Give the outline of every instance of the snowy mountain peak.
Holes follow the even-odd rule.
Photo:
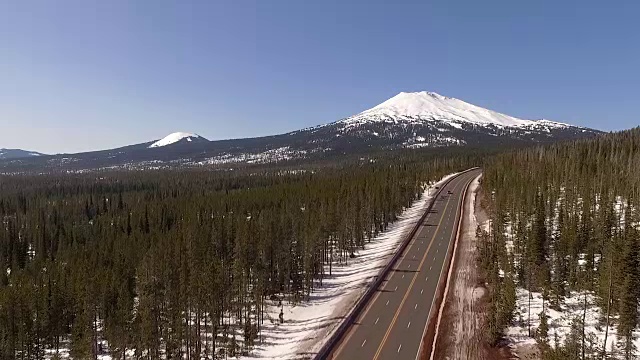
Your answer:
[[[385,121],[391,118],[397,121],[409,120],[413,121],[417,119],[423,121],[438,121],[458,123],[469,123],[482,126],[492,125],[500,127],[534,127],[542,125],[534,120],[524,120],[483,108],[452,97],[447,97],[434,92],[423,91],[419,92],[402,92],[374,107],[345,120],[346,124],[351,124],[364,121]],[[563,127],[568,125],[550,121],[544,121],[544,126]]]
[[[198,135],[193,133],[179,132],[174,133],[170,134],[162,139],[153,143],[149,148],[153,148],[162,147],[180,142],[190,142],[206,140],[202,137]]]

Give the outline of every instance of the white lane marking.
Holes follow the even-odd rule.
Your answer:
[[[433,261],[435,262],[436,258],[434,255]]]
[[[394,291],[397,291],[398,287],[396,286]]]
[[[402,345],[401,343],[400,346],[398,348],[397,352],[399,353],[401,349]]]
[[[374,325],[378,323],[379,319],[380,318],[377,318],[374,324]]]
[[[414,259],[417,257],[414,255],[413,258]]]
[[[428,275],[425,279],[425,281],[428,281]]]
[[[420,293],[423,294],[423,290],[422,288]]]
[[[418,304],[415,304],[414,309],[417,309]]]
[[[385,305],[386,307],[389,303],[389,300],[388,299]]]
[[[437,248],[437,254],[439,252],[439,248]]]
[[[405,276],[405,274],[403,274],[402,277],[403,279]]]
[[[409,322],[407,326],[407,328],[409,328],[411,324],[411,322]]]
[[[367,340],[365,339],[362,344],[361,347],[365,347],[364,346]]]
[[[432,268],[432,266],[430,266],[430,271]]]
[[[410,268],[410,265],[412,264],[408,264],[407,268]]]

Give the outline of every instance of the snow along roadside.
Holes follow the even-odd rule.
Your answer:
[[[338,327],[343,319],[355,305],[369,285],[389,261],[406,236],[420,219],[431,201],[433,189],[459,173],[454,173],[446,176],[436,183],[430,184],[419,199],[403,212],[394,223],[389,226],[387,230],[371,240],[364,249],[357,251],[355,259],[350,260],[348,265],[333,265],[332,276],[324,279],[322,287],[317,287],[312,293],[309,301],[296,305],[284,304],[284,324],[278,324],[277,320],[281,309],[274,303],[266,308],[265,318],[274,320],[264,322],[262,329],[263,342],[256,345],[250,355],[239,358],[246,360],[258,358],[273,359],[290,359],[307,358],[313,355],[322,347],[323,343]]]

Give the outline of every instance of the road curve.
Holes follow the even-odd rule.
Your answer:
[[[352,324],[328,358],[333,359],[413,360],[420,357],[421,344],[430,318],[437,314],[437,306],[434,302],[440,278],[448,275],[445,267],[447,255],[453,249],[462,205],[463,193],[471,181],[480,174],[482,170],[476,169],[462,174],[451,180],[442,190],[422,225],[405,250],[356,321]]]

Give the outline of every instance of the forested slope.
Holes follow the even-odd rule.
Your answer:
[[[488,315],[488,333],[491,343],[497,343],[507,326],[524,326],[530,337],[536,338],[544,358],[557,359],[602,358],[606,347],[607,357],[633,359],[638,353],[638,302],[640,295],[640,235],[638,226],[640,199],[640,128],[591,139],[514,151],[489,158],[485,166],[483,188],[489,199],[487,206],[492,214],[489,234],[480,230],[480,263],[489,284],[491,298]],[[563,330],[559,324],[549,322],[550,315],[566,311],[569,299],[577,303],[576,317],[571,320],[568,329]],[[533,314],[516,314],[517,305],[526,308],[537,293],[542,299],[542,312]],[[587,312],[596,314],[596,324],[590,327]],[[537,327],[532,325],[529,317],[538,319]],[[524,301],[516,294],[524,294]]]
[[[206,358],[244,353],[259,342],[265,299],[301,302],[331,274],[333,264],[348,262],[355,249],[367,246],[367,241],[383,230],[422,193],[424,183],[477,164],[477,158],[464,155],[438,159],[415,157],[392,158],[371,163],[352,163],[299,171],[259,170],[227,171],[106,172],[77,175],[21,176],[0,176],[0,358],[40,359],[67,348],[75,359],[96,358],[100,354],[109,354],[115,358]]]

